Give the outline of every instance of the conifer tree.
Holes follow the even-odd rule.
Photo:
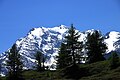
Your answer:
[[[46,55],[42,54],[43,58],[42,56],[42,69],[44,72],[45,68],[45,64],[44,66],[45,60],[45,56]]]
[[[45,69],[44,64],[45,61],[44,56],[40,51],[37,51],[37,52],[35,56],[37,63],[37,71],[41,71]],[[44,65],[41,65],[42,64]]]
[[[80,61],[80,56],[82,48],[82,42],[79,42],[78,39],[80,37],[79,32],[76,32],[75,30],[75,26],[74,28],[72,23],[70,30],[69,28],[68,33],[69,34],[65,37],[65,41],[61,44],[60,50],[58,54],[59,54],[57,62],[58,62],[57,65],[58,68],[63,68],[70,65],[73,65]]]
[[[114,69],[118,67],[120,64],[120,59],[116,51],[113,51],[111,54],[110,59],[109,57],[110,63],[110,69]]]
[[[88,62],[91,63],[99,61],[105,60],[105,59],[102,54],[105,53],[105,52],[107,48],[106,44],[104,43],[104,39],[101,34],[101,33],[96,30],[96,31],[91,34],[91,33],[88,34],[86,40],[87,38],[86,47],[88,58]]]
[[[10,53],[8,54],[7,67],[9,72],[8,73],[7,80],[21,80],[21,74],[23,66],[22,61],[21,63],[21,58],[20,54],[19,54],[15,43],[10,50]]]
[[[72,60],[72,64],[76,64],[76,63],[78,59],[77,55],[78,56],[80,56],[81,51],[83,46],[82,44],[83,43],[78,41],[79,37],[80,37],[79,32],[76,32],[75,30],[75,26],[74,28],[73,24],[71,24],[71,28],[69,29],[68,34],[65,38],[67,40],[65,40],[67,48],[66,50],[70,53],[67,53],[71,56]],[[78,52],[79,52],[79,53],[78,54]]]
[[[57,68],[59,69],[67,67],[72,61],[72,58],[68,55],[68,51],[66,50],[67,48],[66,44],[62,43],[58,53],[60,55],[58,56],[57,57]]]

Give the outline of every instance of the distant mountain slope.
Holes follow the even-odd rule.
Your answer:
[[[115,51],[115,50],[119,52],[120,52],[119,48],[120,50],[120,32],[112,31],[108,33],[107,33],[105,37],[106,37],[105,41],[107,44],[108,48],[107,53],[112,52],[110,51]]]
[[[35,63],[35,59],[34,59],[35,57],[34,56],[37,51],[41,51],[46,57],[46,61],[45,65],[49,66],[50,68],[53,67],[54,67],[55,61],[55,56],[56,56],[58,52],[58,48],[59,48],[61,43],[63,40],[64,36],[65,36],[68,29],[68,28],[65,27],[67,26],[62,25],[57,27],[51,28],[45,28],[43,27],[39,28],[35,28],[31,29],[27,35],[27,36],[16,41],[17,47],[19,48],[19,52],[23,57],[24,58],[23,61],[25,64],[24,64],[26,68],[30,69],[34,67],[33,66]]]

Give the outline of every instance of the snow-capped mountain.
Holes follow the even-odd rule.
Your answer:
[[[35,55],[37,51],[41,51],[45,56],[46,57],[45,66],[48,66],[50,70],[51,69],[55,69],[56,68],[55,64],[56,66],[56,57],[58,54],[58,48],[60,47],[61,43],[64,39],[65,36],[67,35],[68,27],[64,25],[62,25],[55,27],[51,28],[47,28],[43,27],[35,28],[31,29],[25,37],[21,38],[16,41],[17,47],[19,50],[20,55],[22,56],[22,60],[24,64],[24,69],[33,69],[34,65],[36,64],[35,61]],[[106,53],[108,53],[112,51],[116,51],[114,50],[120,51],[120,32],[117,32],[114,31],[107,33],[105,37],[105,41],[108,46],[108,49]],[[0,55],[0,61],[2,65],[2,74],[5,74],[7,70],[5,66],[4,65],[7,58],[7,53],[3,53],[1,54]],[[80,32],[78,33],[82,36],[80,36],[79,41],[83,41],[83,43],[86,41],[86,37],[88,33],[92,33],[96,30],[91,29],[93,30],[88,30],[84,32]],[[78,31],[77,29],[76,31]]]
[[[34,28],[30,30],[26,37],[20,39],[16,41],[17,47],[19,48],[19,52],[22,56],[23,59],[22,59],[25,66],[25,68],[29,69],[33,68],[33,66],[35,63],[35,58],[34,60],[35,56],[34,58],[36,52],[39,51],[41,51],[46,57],[46,61],[45,65],[49,66],[49,68],[54,69],[55,61],[55,56],[57,55],[58,51],[58,49],[60,45],[63,40],[64,36],[65,36],[68,29],[67,30],[66,26],[62,25],[61,26],[52,28],[46,28],[42,27],[38,28]]]
[[[108,48],[107,53],[111,52],[112,51],[116,51],[120,52],[120,32],[112,31],[108,33],[107,33],[105,37],[106,37],[105,41],[107,44]]]

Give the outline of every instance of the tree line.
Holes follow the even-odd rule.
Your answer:
[[[101,32],[96,30],[95,31],[91,33],[91,32],[87,34],[85,43],[79,41],[80,36],[81,36],[78,31],[77,32],[75,28],[72,23],[70,30],[69,28],[68,33],[68,34],[65,38],[65,39],[61,45],[60,49],[59,47],[59,52],[57,58],[57,69],[61,69],[72,65],[80,64],[80,63],[82,59],[80,58],[84,58],[82,56],[84,55],[83,50],[84,49],[86,55],[87,53],[86,63],[90,63],[88,64],[92,63],[105,60],[105,58],[103,54],[105,53],[108,48],[107,47],[106,43],[104,41],[105,38],[103,37]],[[111,67],[112,67],[118,64],[119,60],[119,58],[117,54],[117,52],[112,52],[111,57],[111,63],[110,61]]]

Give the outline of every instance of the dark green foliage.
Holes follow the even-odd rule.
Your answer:
[[[106,44],[104,43],[104,39],[101,34],[100,32],[96,31],[95,32],[91,34],[91,33],[88,34],[87,39],[86,45],[86,49],[88,52],[87,51],[88,57],[88,62],[91,63],[99,61],[105,60],[105,59],[102,54],[105,53],[105,52],[107,48]]]
[[[42,60],[42,53],[41,52],[37,52],[35,56],[35,57],[37,61],[37,71],[41,71],[42,67],[41,65],[42,61],[41,58]]]
[[[80,37],[79,32],[76,32],[75,30],[75,26],[74,28],[72,23],[70,30],[69,28],[68,33],[68,34],[65,38],[64,44],[63,42],[61,45],[60,50],[58,54],[60,55],[56,57],[58,58],[57,62],[57,68],[62,69],[60,68],[64,68],[68,66],[73,65],[80,62],[80,58],[83,45],[82,46],[82,42],[79,42],[78,39]]]
[[[37,71],[41,71],[45,70],[44,64],[45,60],[44,55],[39,51],[38,50],[35,56],[37,63],[37,67],[36,65]],[[42,65],[41,66],[41,64],[42,64]]]
[[[109,69],[109,60],[104,60],[106,61],[101,61],[89,64],[84,64],[67,66],[66,68],[61,69],[53,71],[47,70],[48,71],[39,72],[35,70],[31,70],[23,71],[23,73],[22,74],[24,79],[27,80],[120,80],[120,67],[118,67],[114,69]],[[6,80],[5,77],[0,78],[3,80]],[[13,80],[15,80],[14,78]]]
[[[21,74],[23,66],[22,61],[21,63],[21,58],[20,54],[19,54],[15,43],[10,50],[10,53],[8,55],[7,65],[8,71],[9,71],[7,76],[7,80],[20,80],[21,78]]]
[[[72,65],[67,67],[63,70],[64,74],[63,76],[68,79],[75,79],[75,80],[80,78],[84,75],[86,74],[84,74],[85,70],[84,69],[84,73],[82,69],[80,69],[80,67],[76,64]]]
[[[72,63],[70,64],[76,64],[76,62],[80,61],[79,60],[80,55],[83,45],[82,47],[82,42],[79,42],[78,39],[80,37],[79,32],[76,32],[75,30],[75,26],[74,28],[72,23],[70,30],[69,28],[68,35],[64,38],[67,40],[65,40],[67,48],[66,50],[67,50],[69,55],[70,55],[72,59]],[[79,56],[79,57],[78,58],[78,56]],[[77,61],[77,60],[78,60],[79,61]]]
[[[64,43],[62,43],[58,54],[60,55],[58,56],[57,57],[58,61],[57,59],[57,67],[58,69],[62,69],[65,68],[64,71],[65,73],[61,75],[66,76],[67,74],[67,78],[70,78],[77,79],[81,77],[80,75],[80,71],[78,65],[77,67],[77,63],[80,63],[80,59],[82,51],[83,46],[82,42],[79,42],[78,39],[80,37],[79,32],[76,32],[74,27],[73,26],[72,24],[71,27],[68,31],[68,34],[65,38],[65,39]]]
[[[118,70],[113,72],[115,72],[116,75],[113,75],[112,70],[109,69],[109,61],[107,60],[103,61],[101,61],[89,64],[81,64],[76,66],[72,65],[67,67],[61,70],[63,71],[59,72],[63,75],[60,75],[63,77],[61,78],[70,79],[76,80],[74,79],[81,80],[85,80],[83,79],[88,80],[99,80],[100,77],[100,80],[105,80],[103,79],[106,78],[106,80],[107,80],[111,77],[112,77],[113,80],[114,80],[114,78],[116,78],[115,79],[120,78],[120,76],[119,75],[120,73],[120,68],[118,69],[116,69]],[[116,74],[117,73],[119,72],[119,73],[119,74]],[[112,76],[108,76],[111,75],[112,75]],[[115,76],[117,77],[113,77]],[[105,77],[103,78],[101,77]]]
[[[60,55],[58,56],[57,57],[57,68],[59,69],[64,68],[68,66],[72,60],[72,59],[68,54],[68,50],[67,52],[66,47],[67,49],[66,44],[62,43],[58,54]]]
[[[109,70],[108,71],[105,69],[110,68],[107,65],[110,64],[108,63],[108,64],[104,64],[104,65],[106,65],[104,70],[104,68],[100,68],[103,64],[102,65],[98,65],[98,68],[102,71],[99,72],[95,74],[92,74],[91,76],[84,76],[84,77],[82,77],[80,80],[120,80],[120,67],[117,68],[116,69]],[[93,67],[93,68],[97,68],[97,67]],[[103,61],[102,63],[104,63]],[[97,65],[98,63],[96,64]],[[100,62],[101,63],[101,62]],[[100,66],[100,67],[99,66]]]
[[[109,57],[110,63],[110,67],[111,69],[115,69],[116,67],[120,66],[120,59],[117,53],[118,52],[113,51],[115,52],[112,52],[110,58]]]
[[[42,55],[42,60],[41,58],[42,62],[42,71],[46,70],[45,69],[45,64],[44,66],[45,61],[45,57],[43,53]]]
[[[58,80],[62,78],[60,77],[58,72],[56,71],[47,71],[39,72],[32,70],[27,70],[29,71],[25,71],[24,70],[23,75],[25,79],[26,80]]]

